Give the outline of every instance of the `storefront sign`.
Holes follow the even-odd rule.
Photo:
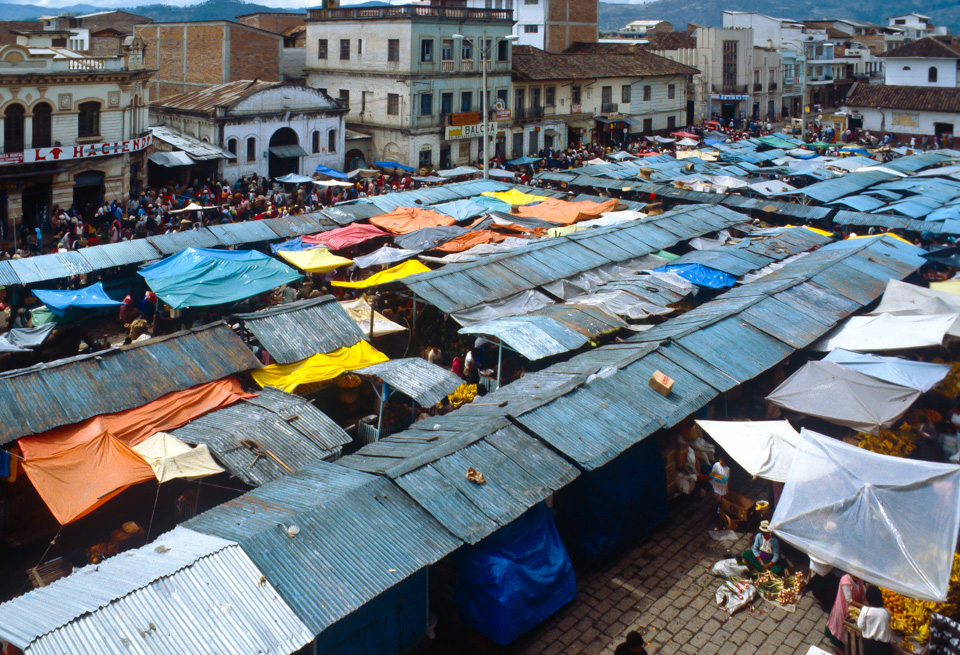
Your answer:
[[[510,120],[512,116],[511,110],[507,109],[496,109],[495,115],[497,120]]]
[[[479,112],[463,112],[459,113],[450,114],[450,121],[452,126],[459,126],[474,125],[480,123],[480,116]]]
[[[710,97],[712,100],[729,101],[735,101],[748,100],[750,96],[749,95],[733,94],[711,94]]]
[[[444,139],[449,141],[454,140],[481,138],[484,134],[484,124],[474,124],[476,125],[453,126],[446,126]],[[496,123],[490,123],[490,130],[491,134],[495,134],[497,129]]]
[[[93,158],[141,151],[152,145],[152,134],[140,138],[124,141],[72,146],[59,146],[26,150],[21,153],[7,153],[0,156],[0,166],[24,163],[32,163],[71,160]]]
[[[576,103],[578,104],[572,104],[571,107],[571,113],[582,113],[582,104]]]

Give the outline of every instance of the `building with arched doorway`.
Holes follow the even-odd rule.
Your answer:
[[[338,170],[343,170],[345,150],[345,108],[321,91],[296,85],[256,81],[238,81],[209,87],[176,95],[152,104],[150,108],[150,125],[162,125],[165,133],[173,133],[185,137],[181,140],[159,136],[156,146],[159,151],[182,151],[187,157],[163,157],[163,164],[150,164],[150,182],[164,183],[162,176],[178,181],[185,177],[199,178],[209,176],[202,168],[211,160],[199,152],[205,146],[215,148],[217,165],[216,173],[231,182],[238,178],[254,174],[274,178],[291,173],[310,175],[321,165]],[[192,149],[190,142],[200,146]]]
[[[133,36],[122,40],[119,56],[93,57],[66,48],[70,30],[17,32],[17,43],[0,48],[0,243],[8,248],[39,226],[46,233],[53,209],[75,207],[78,213],[92,215],[103,201],[126,201],[132,193],[139,193],[143,178],[145,152],[151,140],[147,128],[146,85],[151,73],[143,67],[143,42]]]

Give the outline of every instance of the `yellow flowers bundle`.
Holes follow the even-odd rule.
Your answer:
[[[475,397],[477,393],[477,385],[462,384],[453,393],[448,396],[450,403],[453,408],[457,408],[472,401]]]

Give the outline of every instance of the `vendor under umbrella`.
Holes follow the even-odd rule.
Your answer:
[[[760,572],[769,571],[777,575],[782,575],[784,571],[783,565],[780,561],[780,546],[779,539],[770,531],[769,522],[765,520],[760,523],[759,532],[755,537],[751,547],[743,552],[742,557],[745,563],[751,568]]]

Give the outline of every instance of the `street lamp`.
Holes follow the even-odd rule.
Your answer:
[[[481,55],[482,81],[483,131],[482,139],[483,149],[483,179],[489,179],[488,130],[488,122],[489,108],[487,98],[487,69],[486,62],[491,61],[490,49],[501,41],[515,42],[519,39],[519,35],[512,34],[502,38],[490,41],[489,46],[485,31],[482,35],[482,44],[478,49]],[[452,39],[459,41],[465,40],[477,47],[473,41],[461,34],[453,34]]]

